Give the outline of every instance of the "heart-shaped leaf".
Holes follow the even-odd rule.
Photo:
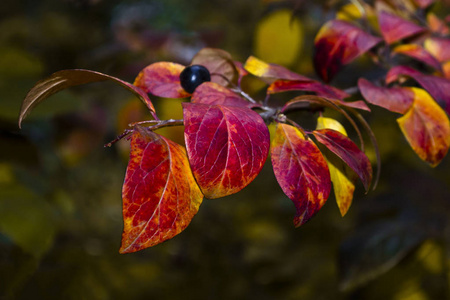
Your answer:
[[[380,42],[380,38],[371,35],[351,23],[339,20],[331,20],[323,25],[317,35],[314,42],[315,44],[314,65],[317,73],[325,82],[329,82],[340,69],[344,65],[349,63],[362,54],[366,52]]]
[[[433,167],[438,165],[447,153],[450,146],[450,125],[448,117],[436,102],[432,99],[428,93],[421,89],[412,88],[415,96],[414,101],[409,111],[403,116],[397,119],[399,125],[404,135],[412,148],[421,159],[427,162]]]
[[[274,172],[277,180],[284,193],[292,200],[296,208],[296,213],[293,224],[297,227],[305,223],[320,210],[326,201],[329,195],[331,187],[331,183],[329,171],[326,161],[317,147],[311,140],[305,138],[301,132],[293,126],[285,124],[279,123],[276,128],[276,132],[271,147],[271,158]]]
[[[134,85],[140,87],[148,93],[150,93],[156,96],[170,98],[184,98],[191,95],[183,89],[180,83],[180,73],[184,70],[185,66],[176,63],[168,62],[158,62],[150,65],[143,69],[138,75],[135,80]]]
[[[330,129],[320,129],[312,131],[314,135],[319,142],[325,146],[339,157],[358,175],[367,191],[372,179],[372,169],[370,161],[364,153],[357,146],[351,139],[338,131]]]
[[[64,70],[53,73],[52,75],[38,82],[28,93],[22,103],[18,122],[20,127],[23,120],[31,111],[34,107],[47,98],[60,91],[71,87],[95,82],[108,81],[112,81],[120,85],[134,93],[147,107],[154,116],[155,110],[151,101],[146,93],[142,89],[120,79],[108,75],[93,71],[81,69],[74,69],[70,70]]]
[[[120,253],[129,253],[153,246],[171,238],[178,234],[187,227],[193,217],[197,212],[202,201],[203,196],[191,172],[187,156],[183,147],[142,127],[135,127],[131,141],[131,151],[122,192],[123,200],[123,207],[124,229]]]
[[[205,197],[210,198],[217,198],[226,196],[237,192],[249,184],[257,175],[263,166],[268,154],[270,145],[268,129],[263,120],[257,113],[246,107],[214,105],[209,105],[197,103],[183,103],[183,113],[184,117],[186,146],[192,171]]]

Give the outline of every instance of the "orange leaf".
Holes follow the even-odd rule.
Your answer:
[[[331,183],[329,171],[326,161],[317,147],[311,140],[305,138],[301,132],[296,128],[290,125],[278,123],[276,129],[276,133],[271,146],[271,158],[274,172],[277,180],[284,193],[292,200],[296,208],[296,213],[293,224],[297,227],[305,223],[320,210],[325,203],[329,195],[331,188]]]
[[[441,71],[441,66],[439,61],[431,54],[421,46],[417,44],[403,44],[405,45],[400,45],[394,48],[393,50],[393,54],[398,53],[398,54],[402,54],[413,58],[424,63],[429,65],[437,70]]]
[[[163,137],[141,127],[135,127],[132,137],[131,144],[130,160],[127,169],[122,192],[123,200],[123,207],[124,229],[120,253],[128,253],[138,251],[155,245],[172,238],[186,228],[198,210],[203,198],[202,194],[191,172],[187,156],[183,147]]]
[[[421,89],[412,88],[415,95],[413,104],[408,112],[397,120],[402,131],[408,142],[419,157],[423,160],[429,163],[433,167],[438,165],[447,153],[450,145],[450,127],[449,120],[446,114],[440,107],[431,97],[428,93]]]

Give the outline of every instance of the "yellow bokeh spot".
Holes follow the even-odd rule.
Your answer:
[[[255,35],[255,54],[263,60],[272,63],[288,66],[298,61],[303,44],[303,27],[300,20],[293,17],[293,12],[287,9],[283,9],[274,12],[262,19],[258,24]]]

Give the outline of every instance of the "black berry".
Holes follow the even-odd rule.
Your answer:
[[[193,93],[198,86],[204,82],[211,80],[210,74],[207,68],[203,66],[199,65],[192,65],[185,68],[180,74],[180,82],[182,87],[185,91],[189,93]]]

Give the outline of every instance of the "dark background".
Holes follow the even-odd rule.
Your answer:
[[[345,217],[341,217],[333,196],[316,216],[300,228],[293,228],[294,206],[278,186],[269,162],[253,183],[237,194],[221,199],[205,200],[189,227],[174,239],[137,253],[122,255],[118,253],[122,229],[121,190],[128,157],[127,143],[122,141],[110,148],[102,148],[130,122],[151,118],[143,106],[127,91],[112,83],[99,83],[69,89],[51,97],[30,114],[19,131],[17,121],[21,102],[30,88],[39,80],[60,69],[81,68],[95,70],[132,82],[141,69],[154,61],[171,61],[187,64],[195,53],[204,46],[221,48],[231,53],[234,59],[244,61],[250,54],[278,63],[309,76],[314,76],[311,60],[314,35],[323,23],[334,16],[342,2],[308,1],[259,1],[241,0],[223,1],[177,0],[155,1],[58,0],[26,1],[1,0],[0,13],[0,299],[411,299],[449,299],[450,271],[450,161],[448,157],[434,169],[419,160],[410,148],[396,124],[396,115],[374,108],[372,114],[365,114],[379,141],[382,158],[381,180],[377,189],[365,195],[361,183],[357,187],[354,203]],[[345,88],[353,86],[357,77],[373,75],[370,63],[361,60],[346,68],[332,84]],[[161,118],[179,117],[181,110],[179,100],[153,98]],[[182,128],[159,132],[182,142]],[[249,91],[259,90],[258,84],[248,83]],[[439,4],[435,10],[441,15],[445,12]]]

